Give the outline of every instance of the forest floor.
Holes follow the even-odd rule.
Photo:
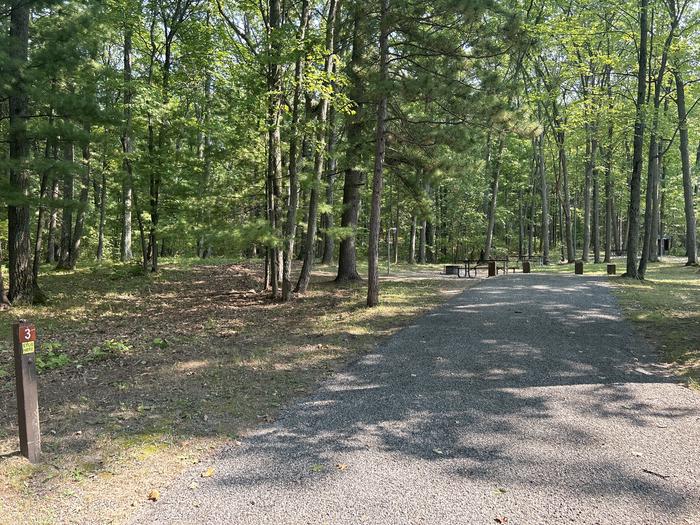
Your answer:
[[[645,282],[612,277],[609,281],[615,285],[615,294],[627,318],[633,321],[642,334],[655,348],[659,349],[662,359],[674,373],[687,379],[691,386],[700,389],[700,270],[696,267],[684,267],[685,259],[680,257],[665,257],[662,262],[649,264]],[[536,271],[542,271],[574,274],[573,264],[559,264],[546,267],[538,267]],[[606,275],[606,264],[590,264],[585,265],[585,274],[590,275]],[[625,259],[614,259],[619,274],[624,271]]]
[[[378,343],[476,281],[440,276],[438,266],[392,268],[392,277],[382,278],[382,306],[371,310],[364,309],[365,285],[335,286],[331,267],[319,267],[309,293],[288,305],[271,302],[261,290],[260,265],[227,261],[166,260],[159,275],[143,276],[134,266],[116,265],[81,267],[72,272],[45,271],[41,283],[50,300],[47,305],[0,313],[0,325],[7,327],[14,318],[23,317],[36,323],[42,348],[37,355],[44,461],[34,467],[18,456],[12,353],[7,330],[0,343],[0,523],[119,523],[157,494],[182,470],[195,465],[226,443],[231,443],[261,422],[273,421],[281,408],[313,390],[319,382],[349,362],[373,350]]]

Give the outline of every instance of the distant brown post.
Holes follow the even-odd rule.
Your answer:
[[[575,274],[578,275],[583,275],[584,271],[584,265],[583,261],[575,261]]]
[[[492,277],[496,276],[497,272],[496,265],[496,261],[489,261],[488,264],[488,277]]]
[[[531,265],[530,261],[523,261],[523,273],[529,274],[531,271]]]
[[[32,463],[39,463],[41,452],[41,444],[37,384],[37,375],[35,362],[36,348],[36,330],[34,326],[23,321],[19,321],[12,325],[14,348],[16,385],[20,447],[21,454]]]

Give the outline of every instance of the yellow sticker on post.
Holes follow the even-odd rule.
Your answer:
[[[35,353],[35,345],[34,341],[28,341],[30,342],[26,342],[22,343],[22,353],[24,354],[28,354]]]

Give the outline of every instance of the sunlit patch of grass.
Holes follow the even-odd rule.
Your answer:
[[[700,274],[696,268],[683,266],[680,261],[649,264],[645,282],[625,279],[614,279],[616,294],[626,316],[638,326],[644,335],[660,349],[665,361],[674,365],[675,371],[696,385],[700,379]]]

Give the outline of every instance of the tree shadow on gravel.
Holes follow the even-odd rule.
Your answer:
[[[289,490],[345,474],[333,466],[370,451],[400,460],[425,462],[441,476],[496,486],[506,483],[531,490],[562,491],[581,498],[632,498],[638,505],[680,516],[700,502],[684,487],[671,481],[683,472],[684,462],[698,462],[697,457],[678,458],[663,471],[658,461],[644,462],[630,447],[668,459],[677,441],[697,442],[698,436],[664,432],[670,425],[682,423],[690,427],[700,413],[697,398],[673,385],[676,381],[655,367],[655,353],[622,322],[604,278],[583,278],[525,276],[503,278],[475,288],[391,339],[378,353],[367,356],[322,386],[314,395],[284,412],[279,421],[254,433],[239,446],[225,450],[219,458],[224,474],[209,483],[223,487],[229,496],[245,490]]]

